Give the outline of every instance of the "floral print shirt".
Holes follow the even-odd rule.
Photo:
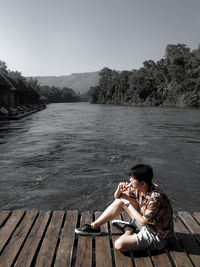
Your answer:
[[[145,195],[141,192],[140,192],[136,189],[132,189],[132,190],[130,194],[135,196],[135,197],[140,209],[140,213],[144,216],[147,221],[147,226],[152,233],[156,235],[160,238],[164,238],[166,239],[172,236],[174,231],[173,228],[173,213],[170,202],[168,198],[165,194],[165,193],[160,190],[157,185],[153,184],[150,191]]]

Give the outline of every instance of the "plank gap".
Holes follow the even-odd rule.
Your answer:
[[[74,241],[73,251],[72,254],[71,267],[74,267],[75,266],[76,256],[78,241],[78,236],[79,235],[75,234]],[[77,226],[77,228],[80,227],[81,215],[79,211],[78,216],[76,228]]]
[[[26,212],[24,210],[19,220],[12,230],[12,231],[9,236],[7,240],[3,246],[0,252],[0,256],[1,256],[4,250],[9,243],[14,233],[18,227],[25,216]],[[17,212],[17,210],[13,212],[12,213],[9,218],[11,218],[11,216],[12,214],[13,216],[14,212]],[[9,223],[8,219],[7,222],[8,223]],[[20,217],[20,214],[19,215]]]
[[[165,249],[165,251],[171,263],[172,267],[175,267],[176,266],[174,261],[173,260],[173,259],[168,249]]]
[[[38,245],[34,255],[33,259],[31,263],[31,266],[29,267],[34,267],[36,262],[37,257],[40,249],[42,245],[42,243],[46,234],[48,227],[52,218],[52,212],[51,212],[48,220],[43,233]]]
[[[11,211],[5,211],[6,214],[5,213],[4,217],[2,221],[1,219],[0,228],[3,227],[10,217],[12,213]],[[0,211],[3,212],[4,212],[4,211]],[[0,215],[2,216],[1,213]]]
[[[30,233],[33,228],[36,221],[39,215],[39,214],[38,210],[37,213],[35,217],[29,230],[27,233],[27,234],[23,242],[22,243],[21,247],[19,249],[17,254],[16,255],[16,256],[13,261],[12,265],[13,267],[16,262],[18,257],[19,257],[19,253],[20,254],[27,239]]]
[[[93,235],[92,240],[92,267],[95,267],[96,265],[96,261],[95,252],[96,246],[95,242],[95,238]],[[96,221],[95,220],[95,215],[93,211],[92,213],[92,222]]]
[[[182,247],[184,252],[187,256],[193,266],[195,266],[192,260],[191,259],[189,254],[187,250],[184,245],[184,244],[179,237],[177,233],[175,233],[177,239],[181,245],[181,247]]]
[[[52,261],[51,267],[52,265],[53,267],[55,262],[58,249],[60,243],[61,235],[64,225],[66,218],[67,214],[66,216],[66,212],[65,211],[63,218],[60,229],[58,236],[57,242],[54,254]]]
[[[32,225],[35,220],[35,218],[38,213],[38,211],[34,211],[36,210],[32,211],[27,211],[21,222],[14,232],[10,241],[4,250],[1,256],[1,260],[2,266],[11,266],[16,259],[16,255],[17,256],[20,249],[21,248],[25,238],[26,238]]]
[[[115,262],[114,252],[114,248],[112,240],[111,229],[109,221],[107,224],[108,226],[108,233],[109,237],[110,249],[112,261],[112,267],[116,267]]]
[[[93,235],[92,242],[92,267],[95,267],[96,265],[96,258],[95,255],[96,257],[95,252],[96,246],[95,242],[95,238]]]
[[[115,260],[114,252],[114,248],[111,233],[109,236],[110,248],[112,260],[112,267],[116,267]]]
[[[152,266],[155,267],[156,265],[154,263],[153,258],[149,249],[148,248],[147,253],[150,259]]]
[[[45,236],[39,251],[36,261],[36,266],[41,266],[45,265],[47,266],[51,266],[54,255],[57,242],[61,227],[61,226],[65,212],[63,211],[58,210],[53,212],[52,217]]]
[[[196,266],[191,257],[190,256],[189,252],[185,246],[183,241],[182,240],[179,236],[179,234],[176,234],[179,241],[181,245],[184,249],[184,251],[189,259],[193,266]]]

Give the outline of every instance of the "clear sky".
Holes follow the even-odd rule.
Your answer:
[[[6,62],[9,69],[20,71],[25,76],[36,76],[53,75],[57,76],[80,72],[89,72],[99,70],[106,66],[112,69],[121,70],[129,70],[141,68],[143,61],[150,59],[156,61],[163,57],[165,53],[166,44],[186,43],[191,49],[197,48],[200,41],[200,0],[8,0],[0,0],[0,59]]]

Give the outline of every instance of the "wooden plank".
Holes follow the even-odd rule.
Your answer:
[[[101,228],[102,233],[107,234],[107,236],[96,236],[95,239],[95,249],[96,263],[96,267],[100,267],[105,266],[103,267],[108,267],[112,266],[112,258],[111,253],[110,242],[108,234],[108,225],[106,222]],[[95,212],[95,220],[101,216],[102,212]]]
[[[77,250],[75,266],[78,267],[88,267],[92,266],[92,236],[84,236],[86,237],[80,236],[78,240],[78,246]]]
[[[27,235],[38,213],[37,211],[27,211],[25,216],[19,226],[18,226],[13,234],[11,239],[8,244],[5,248],[1,256],[0,261],[2,266],[11,266],[11,265],[15,259]]]
[[[194,234],[196,238],[200,245],[200,226],[192,216],[189,212],[183,211],[182,212],[178,212],[178,214],[181,219],[192,234]]]
[[[92,236],[83,236],[77,235],[78,237],[78,241],[76,257],[75,266],[78,267],[92,267]],[[90,213],[89,212],[85,212],[81,214],[80,228],[81,226],[82,228],[83,224],[88,223],[90,224],[92,221],[92,217]]]
[[[168,256],[165,251],[159,251],[157,252],[150,252],[152,260],[153,260],[154,266],[161,267],[168,267],[172,266],[172,265]]]
[[[200,212],[194,212],[193,215],[194,218],[196,219],[199,224],[200,224]]]
[[[109,236],[96,236],[95,241],[95,247],[96,247],[95,251],[96,259],[96,267],[108,267],[112,266],[112,261],[111,250],[110,245]]]
[[[64,225],[62,230],[61,237],[58,249],[54,266],[56,267],[65,266],[71,266],[72,256],[74,243],[75,237],[75,229],[77,224],[78,216],[78,211],[68,211],[67,214]]]
[[[172,236],[169,247],[169,252],[171,256],[173,261],[177,267],[186,267],[193,266],[188,257],[183,248],[180,244],[179,241],[175,235],[173,238]]]
[[[175,265],[179,267],[185,266],[185,267],[189,266],[193,266],[186,253],[184,249],[180,243],[178,238],[175,234],[170,240],[168,248],[170,254]],[[174,224],[176,224],[177,217],[174,217]]]
[[[194,264],[197,266],[200,266],[200,247],[196,241],[193,235],[191,235],[187,228],[184,225],[177,216],[174,221],[174,228],[179,239],[180,240],[187,251]]]
[[[16,210],[15,211],[14,210],[6,223],[0,230],[0,252],[1,252],[6,243],[12,234],[15,228],[19,222],[22,217],[24,213],[24,211]]]
[[[8,211],[0,211],[0,227],[1,227],[10,214],[12,212]]]
[[[133,254],[134,259],[135,267],[148,267],[153,266],[151,260],[149,256],[148,251],[144,250],[146,251],[134,251]]]
[[[65,211],[55,211],[52,217],[43,241],[37,257],[35,266],[39,267],[42,266],[51,266],[55,251],[62,223]]]
[[[31,266],[31,264],[35,254],[40,241],[45,230],[45,228],[48,222],[51,212],[49,211],[41,211],[29,235],[28,236],[26,241],[23,247],[15,264],[15,267],[27,266]]]

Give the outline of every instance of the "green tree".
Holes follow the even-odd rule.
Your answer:
[[[76,94],[76,93],[73,89],[65,87],[64,87],[61,92],[62,92],[63,101],[66,102],[77,102],[81,101],[81,100],[80,96]]]
[[[37,79],[38,78],[34,78],[32,77],[28,79],[28,84],[33,88],[38,91],[39,91],[40,85],[40,84]]]
[[[188,59],[190,56],[190,48],[189,48],[184,44],[179,44],[175,45],[169,44],[166,48],[166,52],[165,54],[167,65],[168,70],[171,77],[171,81],[177,84],[181,82],[185,79],[187,78],[187,63]]]
[[[129,81],[130,77],[132,73],[131,71],[122,71],[120,74],[120,95],[119,97],[121,102],[125,102],[125,99],[126,93],[129,89],[130,86]]]
[[[99,101],[102,103],[106,103],[107,99],[107,97],[109,97],[112,81],[112,70],[106,67],[104,67],[99,73],[100,79],[99,77],[99,82],[100,90],[98,96],[99,94]]]
[[[100,103],[99,100],[99,93],[101,89],[100,86],[94,86],[96,87],[91,87],[89,90],[88,95],[89,93],[89,99],[90,103]]]
[[[144,61],[142,68],[128,72],[124,71],[120,72],[105,67],[100,72],[99,86],[90,89],[90,98],[92,103],[126,103],[135,104],[162,105],[193,106],[197,107],[200,106],[200,46],[195,50],[191,52],[187,45],[183,44],[169,44],[166,48],[165,56],[158,61],[148,60]]]
[[[2,73],[7,75],[8,74],[8,70],[7,65],[5,62],[0,60],[0,70]]]

